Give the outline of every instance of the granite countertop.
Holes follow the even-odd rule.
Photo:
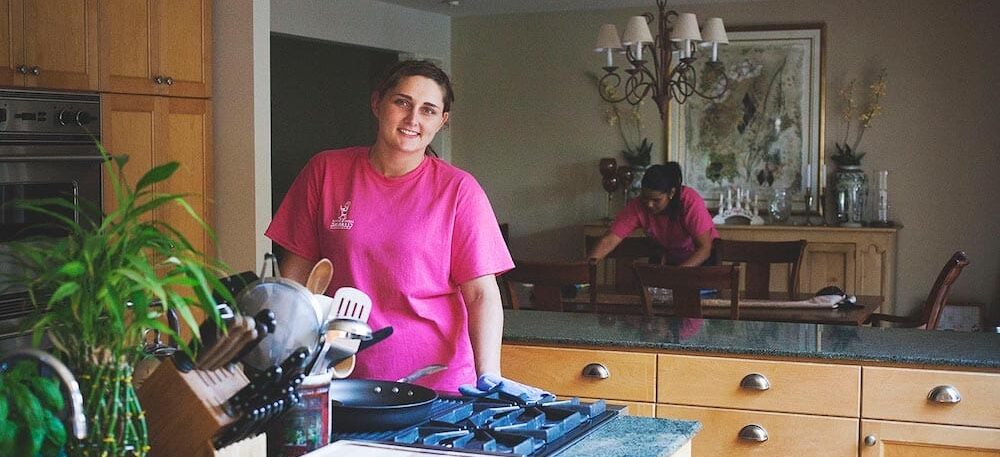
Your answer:
[[[692,421],[658,419],[632,416],[619,416],[565,450],[557,454],[558,457],[579,457],[590,456],[613,457],[652,457],[669,456],[673,454],[694,437],[695,433],[701,429],[701,423]]]
[[[813,324],[656,317],[651,318],[641,315],[623,315],[517,310],[504,310],[504,343],[511,343],[576,346],[596,346],[627,349],[642,349],[823,359],[998,369],[1000,365],[1000,334],[976,332],[930,331],[915,329],[896,329]]]

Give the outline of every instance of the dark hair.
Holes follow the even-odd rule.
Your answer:
[[[455,99],[449,76],[439,67],[434,63],[428,60],[403,60],[393,65],[386,70],[375,86],[373,91],[380,98],[386,93],[398,85],[401,79],[412,76],[422,76],[432,80],[438,84],[443,93],[443,112],[448,113]],[[435,150],[428,144],[425,154],[438,156]]]
[[[660,165],[652,165],[646,170],[641,183],[641,188],[668,193],[675,188],[675,194],[668,204],[666,210],[668,217],[672,220],[676,220],[683,215],[683,207],[680,200],[683,180],[680,165],[676,162],[667,162],[666,164]]]

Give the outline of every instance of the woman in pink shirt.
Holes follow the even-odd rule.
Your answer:
[[[500,350],[503,320],[501,300],[495,276],[514,267],[486,194],[471,175],[436,157],[429,145],[437,132],[446,124],[454,97],[448,76],[434,64],[424,61],[406,61],[393,66],[371,95],[371,109],[379,125],[374,145],[319,152],[312,158],[293,183],[265,234],[288,251],[281,261],[281,274],[304,283],[314,263],[323,256],[332,260],[334,273],[327,295],[346,285],[362,290],[372,298],[373,306],[368,323],[374,329],[393,325],[393,336],[359,355],[353,377],[394,380],[429,364],[444,363],[449,369],[423,378],[417,382],[442,391],[457,391],[458,385],[475,383],[480,374],[500,375]]]
[[[667,265],[698,266],[704,264],[711,256],[713,239],[719,237],[703,199],[692,189],[682,185],[682,174],[678,162],[669,162],[663,165],[654,165],[647,169],[642,180],[642,188],[639,196],[629,201],[617,215],[614,222],[607,232],[594,246],[589,254],[590,258],[602,259],[615,249],[621,241],[636,229],[641,227],[649,237],[658,242],[665,249]]]

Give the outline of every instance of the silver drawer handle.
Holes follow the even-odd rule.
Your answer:
[[[874,446],[877,442],[877,438],[873,435],[866,435],[864,439],[864,444],[869,447]]]
[[[745,425],[740,431],[738,435],[739,439],[746,441],[759,442],[766,442],[768,439],[768,433],[762,426],[755,424]]]
[[[740,387],[749,390],[765,391],[770,389],[770,384],[768,380],[764,375],[757,373],[752,373],[743,377],[740,383]]]
[[[962,399],[961,395],[955,387],[948,385],[942,385],[934,388],[928,393],[927,398],[930,401],[945,404],[958,404]]]
[[[21,74],[27,74],[29,71],[27,66],[23,65],[18,65],[16,68],[17,72]]]
[[[582,373],[583,376],[586,377],[598,379],[608,379],[610,376],[610,372],[607,367],[602,364],[598,363],[590,363],[583,368]]]
[[[34,67],[31,67],[30,71],[32,74],[37,76],[40,75],[40,67],[36,66],[32,66]]]
[[[173,77],[167,77],[165,78],[164,83],[167,85],[173,85],[174,81],[172,78]]]
[[[164,82],[164,80],[162,76],[157,75],[152,78],[154,83],[157,84],[163,84]]]

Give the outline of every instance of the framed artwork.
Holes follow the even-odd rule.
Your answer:
[[[685,184],[697,190],[711,207],[717,207],[721,193],[732,186],[747,190],[767,200],[774,188],[785,188],[794,202],[802,203],[807,188],[818,199],[823,181],[823,122],[825,97],[824,89],[823,24],[737,28],[727,33],[730,43],[719,47],[719,59],[724,65],[729,84],[725,95],[713,100],[692,96],[683,104],[672,104],[668,127],[668,159],[681,163]],[[695,64],[699,76],[707,74],[707,58],[702,57]],[[702,92],[713,93],[712,87],[699,87]]]

